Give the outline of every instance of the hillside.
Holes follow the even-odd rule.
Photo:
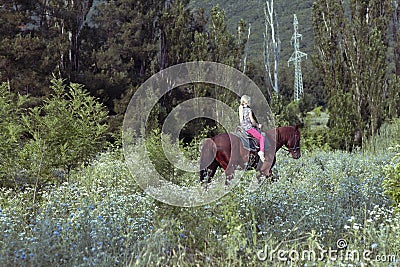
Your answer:
[[[235,33],[238,22],[243,18],[247,24],[251,23],[251,27],[250,47],[249,51],[251,60],[255,61],[262,60],[263,46],[263,34],[265,30],[263,9],[265,1],[261,0],[235,1],[236,0],[190,0],[189,7],[192,9],[203,8],[208,16],[212,7],[219,5],[221,9],[225,10],[226,20],[231,31]],[[290,42],[293,32],[293,14],[296,14],[299,22],[299,32],[304,36],[300,43],[300,50],[310,55],[313,50],[312,9],[313,0],[294,0],[292,1],[275,1],[274,6],[279,25],[279,31],[281,43],[281,63],[286,64],[286,63],[293,51],[293,47]],[[96,6],[103,0],[94,0],[94,6]],[[89,16],[91,17],[92,11]]]
[[[240,1],[230,0],[191,0],[190,4],[191,8],[204,8],[208,14],[213,6],[219,5],[221,9],[225,9],[226,20],[233,33],[240,19],[244,19],[247,23],[251,23],[252,29],[250,40],[250,56],[252,60],[262,60],[263,46],[263,34],[265,30],[263,8],[265,1],[257,0]],[[312,54],[313,46],[312,13],[312,5],[314,1],[310,0],[291,0],[289,1],[275,1],[274,5],[279,25],[279,31],[282,49],[281,52],[281,63],[285,63],[289,58],[293,51],[290,41],[293,34],[293,14],[296,14],[299,22],[299,32],[304,36],[300,44],[300,50],[308,54]]]

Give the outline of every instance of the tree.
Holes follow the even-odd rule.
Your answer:
[[[97,6],[96,12],[93,16],[93,29],[94,33],[87,42],[90,43],[92,39],[98,42],[91,56],[91,62],[90,75],[86,74],[96,81],[93,85],[89,85],[90,90],[102,95],[102,98],[110,99],[108,104],[112,109],[113,101],[125,95],[128,100],[132,94],[134,89],[138,86],[146,79],[159,70],[156,59],[159,48],[157,25],[159,21],[159,13],[163,5],[162,1],[142,1],[120,0],[103,2]],[[123,112],[124,108],[119,109]]]
[[[93,0],[55,0],[51,1],[45,0],[35,1],[6,1],[2,6],[0,13],[0,20],[1,24],[0,29],[3,38],[0,44],[0,75],[3,80],[8,82],[9,88],[13,90],[39,96],[47,94],[42,88],[48,88],[49,78],[53,72],[59,77],[65,77],[74,80],[80,70],[80,57],[81,33],[86,21],[86,17],[93,4]]]
[[[97,6],[97,10],[92,17],[93,24],[82,29],[83,39],[81,43],[82,55],[85,60],[85,67],[80,73],[79,82],[86,84],[91,93],[102,98],[105,103],[109,106],[114,122],[120,120],[132,95],[139,86],[150,76],[163,69],[176,64],[193,60],[205,60],[216,61],[240,68],[246,41],[246,26],[243,21],[239,22],[238,32],[234,34],[230,33],[226,24],[224,12],[217,7],[213,8],[210,18],[206,18],[203,11],[190,12],[187,0],[168,0],[146,1],[119,0],[103,2]],[[165,116],[176,104],[193,94],[203,97],[210,85],[191,85],[182,87],[170,92],[160,100],[159,115],[154,121],[162,122]],[[227,95],[214,90],[214,95],[220,97]],[[231,96],[227,102],[234,101]]]
[[[400,6],[398,0],[392,0],[393,6],[392,30],[394,45],[393,54],[394,64],[395,68],[393,77],[390,82],[389,86],[388,103],[388,116],[393,117],[400,116],[400,96],[398,92],[400,91],[399,81],[400,79],[400,40],[399,36],[400,26]]]
[[[0,87],[0,117],[5,118],[0,121],[0,131],[1,137],[0,152],[3,156],[0,160],[0,185],[10,187],[22,187],[27,184],[39,186],[47,182],[55,183],[63,180],[58,180],[69,175],[71,170],[89,162],[91,158],[104,149],[106,144],[105,133],[108,127],[106,120],[107,113],[105,107],[83,89],[83,85],[71,83],[67,87],[61,79],[53,79],[51,87],[54,93],[39,106],[28,108],[31,97],[19,95],[8,91],[5,82]]]
[[[400,77],[400,40],[399,36],[400,22],[400,8],[398,0],[394,0],[392,1],[393,5],[392,28],[393,39],[394,43],[394,54],[395,74]]]
[[[3,38],[0,42],[0,79],[7,82],[9,91],[18,92],[24,94],[42,95],[46,93],[41,88],[49,80],[44,77],[47,68],[46,63],[39,59],[44,55],[45,43],[39,38],[30,33],[24,34],[20,33],[10,38]]]
[[[53,79],[51,88],[54,92],[49,99],[44,100],[44,105],[30,108],[28,113],[22,117],[25,132],[30,137],[19,151],[19,157],[20,167],[24,174],[18,179],[24,179],[28,184],[38,180],[42,183],[48,181],[54,182],[55,171],[65,173],[68,177],[71,170],[87,162],[105,147],[105,133],[108,127],[106,121],[107,113],[103,105],[85,91],[83,85],[72,83],[66,86],[61,79]]]
[[[248,54],[249,50],[249,46],[250,42],[249,42],[251,34],[251,24],[249,24],[247,36],[247,40],[245,48],[245,55],[243,61],[243,71],[244,75],[246,73],[247,65]],[[241,30],[241,25],[239,25],[238,31],[240,34]],[[240,35],[239,36],[240,38]]]
[[[352,103],[349,99],[351,94],[349,90],[349,78],[344,61],[343,40],[345,34],[344,29],[345,14],[343,5],[337,1],[326,0],[315,1],[313,8],[313,26],[315,33],[315,48],[317,52],[313,59],[316,66],[320,72],[323,79],[326,91],[328,95],[328,106],[330,117],[328,125],[332,130],[332,142],[332,147],[337,148],[350,148],[352,132],[355,127],[356,123],[353,119],[349,119],[354,112]]]
[[[399,211],[400,199],[400,146],[398,143],[393,149],[396,153],[391,160],[391,164],[386,165],[385,170],[385,178],[383,182],[383,187],[385,191],[385,194],[390,197],[393,201],[395,206],[397,209],[397,211]]]
[[[159,23],[160,53],[159,60],[160,70],[179,63],[183,63],[189,61],[191,50],[190,43],[193,38],[193,18],[186,7],[189,1],[174,1],[167,4],[166,5],[163,11],[160,15]]]
[[[37,23],[34,18],[37,13],[36,7],[36,3],[31,1],[5,1],[2,5],[0,11],[0,34],[2,38],[0,42],[0,80],[7,82],[9,91],[19,92],[24,94],[41,95],[45,94],[42,89],[44,84],[48,83],[48,69],[53,70],[54,65],[47,60],[48,56],[46,53],[46,44],[49,40],[43,40],[37,33]]]
[[[384,118],[384,100],[387,96],[388,88],[388,79],[387,58],[388,44],[386,37],[391,13],[390,1],[378,1],[374,0],[366,1],[350,0],[350,18],[345,17],[345,3],[328,0],[321,0],[314,3],[313,10],[313,24],[315,32],[315,46],[318,52],[314,60],[322,75],[329,98],[329,108],[330,114],[329,127],[334,128],[340,139],[345,140],[341,146],[352,148],[351,139],[356,128],[365,129],[367,135],[375,134],[379,128]]]
[[[93,5],[93,0],[56,0],[52,1],[44,0],[40,0],[38,4],[39,30],[43,37],[49,39],[50,37],[49,48],[60,43],[58,55],[58,69],[60,72],[60,76],[67,77],[73,80],[80,69],[80,47],[82,38],[81,34],[84,26],[87,21],[87,16]]]
[[[344,51],[346,59],[347,67],[350,72],[351,78],[350,86],[356,106],[356,114],[358,114],[359,128],[366,127],[369,135],[376,134],[383,120],[385,102],[384,101],[388,90],[387,85],[387,76],[388,72],[386,55],[388,48],[387,33],[391,12],[390,1],[382,1],[372,0],[367,2],[359,1],[350,1],[352,23],[348,25],[346,38],[344,40]]]
[[[278,23],[276,19],[276,15],[274,11],[274,0],[266,0],[264,7],[265,26],[264,41],[264,65],[266,74],[266,78],[267,84],[271,86],[275,92],[275,93],[279,93],[278,82],[278,75],[279,57],[281,46],[280,48],[280,43],[278,27]],[[273,61],[273,67],[271,66],[271,62],[270,58],[272,54]],[[270,98],[272,94],[269,92]],[[273,71],[273,76],[271,75]]]

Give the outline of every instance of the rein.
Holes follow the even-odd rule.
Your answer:
[[[300,147],[301,146],[297,145],[297,136],[296,131],[293,138],[295,140],[295,144],[292,148],[282,147],[284,150],[288,152],[288,154],[292,151],[294,153],[298,150],[296,149],[300,149]]]

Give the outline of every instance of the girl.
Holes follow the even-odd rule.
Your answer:
[[[260,146],[260,150],[258,153],[259,156],[261,161],[263,162],[265,161],[264,152],[264,137],[256,128],[256,127],[261,128],[261,124],[257,124],[257,123],[253,117],[251,108],[249,107],[251,102],[251,98],[247,95],[243,95],[241,98],[241,102],[239,108],[239,115],[241,127],[248,133],[255,137],[255,138],[259,140]]]

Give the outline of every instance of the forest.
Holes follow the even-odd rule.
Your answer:
[[[288,266],[335,266],[345,264],[383,266],[400,264],[400,236],[400,8],[397,0],[359,0],[275,1],[125,0],[3,0],[0,7],[0,266]],[[220,101],[236,111],[241,97],[222,87],[203,83],[192,83],[178,86],[161,97],[149,113],[146,129],[136,134],[145,136],[144,144],[133,142],[135,169],[131,169],[124,154],[123,125],[131,99],[151,77],[178,64],[187,62],[217,62],[233,68],[252,80],[268,103],[276,126],[300,125],[302,158],[295,160],[279,150],[273,173],[275,182],[265,181],[254,191],[247,188],[256,175],[254,171],[238,172],[234,188],[214,202],[194,207],[172,206],[155,199],[137,183],[138,177],[145,179],[156,172],[171,182],[184,187],[199,185],[198,172],[185,172],[173,164],[166,154],[182,155],[194,164],[198,162],[202,141],[226,130],[219,122],[208,118],[198,118],[183,125],[179,134],[178,147],[162,132],[163,124],[181,103],[202,97]],[[308,57],[301,62],[304,94],[300,100],[293,101],[294,67],[287,62],[294,49],[290,42],[293,30],[293,15],[298,13],[301,49]],[[336,255],[310,256],[333,249]],[[276,78],[270,73],[276,59]],[[272,17],[264,17],[273,5]],[[150,97],[159,93],[149,90]]]

